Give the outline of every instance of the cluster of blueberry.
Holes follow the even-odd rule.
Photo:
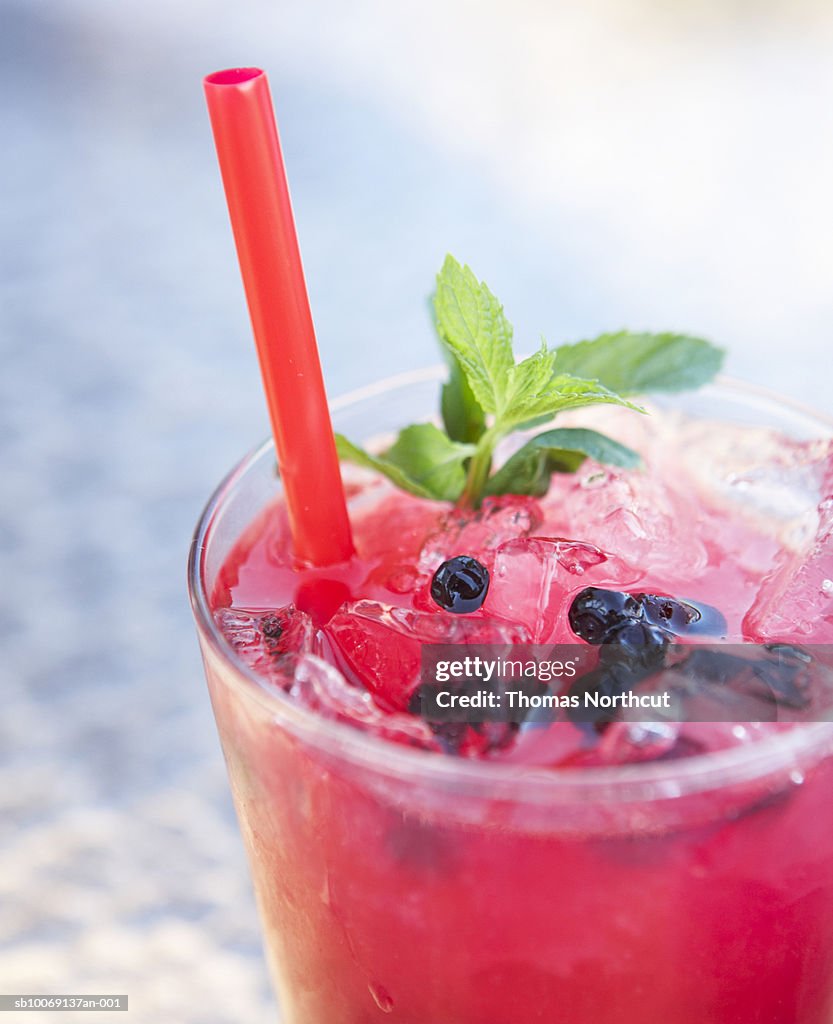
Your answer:
[[[589,722],[598,730],[604,729],[618,714],[617,710],[588,707],[582,696],[586,693],[593,692],[612,697],[631,689],[664,666],[669,648],[674,639],[695,631],[715,633],[725,630],[725,623],[719,612],[711,608],[703,608],[665,596],[643,593],[633,594],[588,586],[574,598],[569,611],[570,626],[577,637],[600,648],[599,665],[575,681],[569,692],[581,698],[577,708],[570,710],[570,717],[577,722]]]
[[[699,696],[714,701],[715,711],[725,715],[730,705],[737,720],[770,718],[777,713],[766,706],[797,712],[808,708],[811,675],[818,668],[809,652],[793,645],[780,643],[749,647],[739,654],[737,645],[729,649],[708,644],[676,649],[672,666],[667,658],[675,638],[694,633],[717,637],[725,636],[726,622],[716,609],[704,605],[698,606],[659,595],[623,593],[596,588],[587,588],[575,597],[569,613],[571,628],[582,639],[600,647],[599,666],[576,681],[570,692],[580,695],[590,690],[612,696],[630,689],[662,668],[671,669],[670,684],[685,698]],[[582,700],[579,711],[570,712],[575,721],[590,722],[600,731],[616,717],[615,711],[589,711]]]
[[[669,597],[644,593],[632,594],[588,586],[574,598],[569,611],[569,623],[575,635],[593,645],[610,645],[621,649],[640,662],[652,665],[661,665],[665,649],[673,639],[694,632],[707,632],[713,636],[726,628],[720,613],[713,609],[705,609]]]
[[[569,613],[570,626],[577,637],[600,648],[599,666],[576,681],[570,693],[591,690],[611,694],[623,692],[663,667],[669,646],[675,638],[694,632],[704,632],[714,635],[725,630],[725,623],[719,612],[666,596],[644,593],[631,594],[589,586],[581,591],[572,602]],[[467,613],[480,609],[488,592],[490,580],[488,570],[476,558],[460,555],[441,563],[431,582],[431,597],[438,606],[451,613]],[[457,752],[463,737],[472,735],[461,724],[431,726],[447,747]],[[505,746],[517,726],[506,723],[500,729],[495,722],[490,728],[498,733],[487,746]],[[423,695],[421,686],[413,696],[410,710],[419,714]],[[616,713],[602,721],[594,718],[594,724],[603,727]],[[483,723],[472,726],[478,734],[484,732]],[[584,713],[584,701],[580,701],[579,714]]]

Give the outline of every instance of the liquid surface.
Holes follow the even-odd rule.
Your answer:
[[[540,499],[513,496],[487,499],[475,513],[411,497],[371,474],[344,467],[357,556],[350,564],[324,570],[296,570],[289,561],[290,541],[285,509],[278,503],[265,510],[240,539],[219,576],[213,599],[216,621],[239,655],[266,680],[320,713],[393,740],[438,752],[532,766],[604,765],[691,755],[749,742],[789,726],[775,722],[643,723],[621,720],[594,727],[568,721],[484,724],[453,728],[433,727],[412,711],[423,643],[581,644],[569,622],[569,609],[577,594],[588,587],[671,596],[704,610],[721,642],[783,643],[803,646],[833,643],[833,454],[830,441],[796,442],[758,428],[728,427],[656,413],[647,421],[612,409],[600,425],[639,450],[645,463],[640,471],[613,470],[587,461],[576,474],[554,476],[548,494]],[[439,608],[429,593],[432,576],[441,563],[460,554],[474,557],[490,571],[490,588],[480,610],[462,616]]]

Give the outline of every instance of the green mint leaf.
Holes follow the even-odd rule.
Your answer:
[[[561,374],[551,377],[544,389],[515,394],[511,408],[507,408],[497,423],[500,432],[504,433],[523,424],[547,415],[553,416],[560,412],[595,404],[615,404],[640,412],[645,411],[596,381],[577,378],[570,375]]]
[[[393,445],[380,456],[372,456],[340,435],[336,434],[336,445],[340,457],[380,472],[402,489],[421,497],[455,502],[463,491],[466,476],[464,464],[475,452],[474,446],[455,442],[433,424],[411,425],[401,431]]]
[[[485,416],[471,389],[457,359],[449,353],[450,378],[441,389],[441,410],[443,421],[447,434],[452,440],[463,443],[475,443],[486,429]]]
[[[507,406],[510,412],[514,406],[526,401],[529,396],[539,394],[548,389],[553,376],[556,353],[548,350],[543,342],[541,349],[531,356],[512,366],[509,371],[507,390]]]
[[[597,381],[609,389],[621,395],[641,394],[656,391],[677,391],[696,388],[708,382],[720,369],[724,356],[723,350],[700,338],[671,333],[636,333],[622,331],[603,335],[595,339],[561,346],[556,351],[555,372]]]
[[[544,432],[531,439],[513,454],[489,480],[486,489],[487,494],[525,494],[538,497],[547,493],[552,472],[575,472],[588,456],[600,463],[629,469],[638,467],[641,461],[638,453],[607,436],[593,430],[582,428],[559,428]]]
[[[387,462],[384,458],[371,455],[339,433],[335,433],[336,448],[340,459],[351,462],[364,468],[375,470],[386,477],[400,489],[423,498],[428,498],[432,497],[428,490],[408,477],[399,467]]]
[[[442,500],[456,501],[464,487],[466,474],[464,464],[475,452],[475,445],[455,442],[432,423],[409,426],[401,431],[395,443],[384,455],[386,461],[396,466],[428,491],[432,497]]]
[[[539,449],[526,453],[515,461],[509,460],[488,480],[485,493],[489,495],[518,494],[541,497],[547,493],[552,473],[557,471],[566,473],[575,472],[586,458],[582,453],[558,449]]]
[[[438,276],[434,304],[438,333],[443,344],[458,361],[481,409],[487,413],[500,414],[504,407],[508,375],[514,364],[512,348],[512,328],[503,313],[503,308],[484,283],[479,282],[471,270],[448,255]]]

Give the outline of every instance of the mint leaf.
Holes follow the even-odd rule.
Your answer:
[[[335,433],[336,449],[341,460],[348,461],[365,468],[374,470],[385,476],[398,487],[407,492],[423,498],[431,498],[429,491],[412,479],[397,466],[387,462],[384,458],[371,455],[339,433]]]
[[[486,429],[485,416],[472,391],[456,358],[449,354],[448,358],[450,370],[449,380],[441,389],[441,411],[444,425],[448,435],[452,440],[464,443],[472,443],[477,441]]]
[[[402,489],[421,497],[450,501],[456,501],[462,492],[466,477],[464,463],[475,451],[474,446],[455,442],[433,424],[411,425],[401,431],[393,445],[381,456],[373,456],[358,447],[341,435],[336,435],[337,450],[340,457],[381,473]]]
[[[526,453],[514,461],[510,459],[487,482],[485,493],[489,495],[518,494],[540,497],[546,494],[549,488],[552,472],[574,473],[586,458],[584,454],[566,449],[540,448]]]
[[[511,408],[526,400],[527,396],[539,394],[547,389],[553,376],[556,353],[548,350],[543,343],[541,349],[536,353],[510,368],[507,391],[507,405]]]
[[[547,492],[552,472],[574,472],[588,456],[600,463],[629,469],[638,467],[641,461],[638,453],[601,433],[586,428],[560,428],[544,432],[531,439],[510,457],[488,481],[486,492],[493,495],[512,493],[542,496]]]
[[[723,350],[700,338],[674,333],[636,333],[622,331],[603,335],[595,339],[561,346],[556,350],[555,374],[567,374],[598,382],[620,395],[640,394],[655,391],[677,391],[695,388],[707,383],[720,369],[724,356]]]
[[[409,426],[401,431],[395,443],[384,455],[385,461],[397,467],[429,492],[432,497],[443,500],[454,501],[461,495],[465,482],[464,462],[474,454],[475,446],[453,441],[441,430],[432,423]]]
[[[594,380],[587,380],[560,373],[550,378],[543,389],[516,393],[513,397],[513,403],[496,423],[502,434],[526,422],[548,414],[552,414],[593,404],[615,404],[640,412],[645,411]]]
[[[508,376],[514,364],[511,326],[504,316],[502,307],[485,284],[478,281],[470,268],[461,266],[452,256],[448,255],[438,276],[434,305],[438,332],[444,345],[457,360],[480,407],[487,413],[499,413],[503,410]]]

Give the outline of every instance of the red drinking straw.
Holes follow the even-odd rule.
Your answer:
[[[297,559],[320,566],[347,560],[354,553],[342,484],[275,119],[266,74],[258,68],[236,68],[213,73],[203,80],[261,370]]]

